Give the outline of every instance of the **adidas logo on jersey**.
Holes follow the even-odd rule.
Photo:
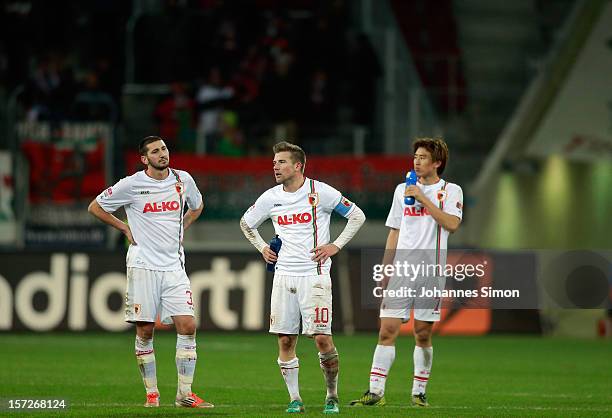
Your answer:
[[[179,201],[170,201],[168,202],[158,202],[148,203],[144,206],[143,213],[152,212],[159,212],[174,211],[179,210]]]
[[[428,209],[424,207],[406,206],[404,210],[404,216],[426,216],[431,214],[426,210]]]
[[[278,216],[277,221],[279,225],[305,224],[311,222],[312,216],[310,213],[306,212],[307,213],[288,215],[282,215]]]

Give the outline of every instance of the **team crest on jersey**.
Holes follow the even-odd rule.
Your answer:
[[[184,183],[179,181],[175,185],[176,190],[179,195],[183,195],[182,194],[184,190]]]
[[[351,208],[349,207],[353,204],[348,199],[343,196],[342,195],[341,203],[345,206]]]
[[[309,193],[308,196],[308,200],[310,205],[314,207],[315,207],[318,205],[319,201],[319,197],[318,193]]]
[[[443,202],[446,200],[447,194],[446,190],[441,190],[437,191],[437,197],[438,201]]]

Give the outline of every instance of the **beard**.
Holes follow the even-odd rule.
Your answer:
[[[164,162],[160,163],[155,163],[151,161],[149,161],[149,165],[158,170],[162,170],[168,167],[169,163],[168,159]]]

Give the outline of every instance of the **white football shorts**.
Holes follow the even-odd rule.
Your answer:
[[[167,324],[172,324],[172,316],[181,315],[187,315],[194,316],[194,309],[189,279],[184,270],[170,271],[159,271],[128,267],[127,272],[126,305],[125,322],[155,322],[158,314],[162,323]]]
[[[386,290],[402,290],[406,292],[411,288],[414,296],[408,296],[404,295],[391,297],[387,296],[383,298],[380,311],[380,318],[401,318],[403,323],[410,321],[410,311],[414,309],[414,319],[422,321],[433,322],[440,321],[442,300],[438,297],[430,297],[426,294],[435,291],[443,292],[446,280],[445,277],[418,277],[414,281],[404,278],[391,277]]]
[[[331,279],[329,274],[310,276],[294,276],[275,274],[273,284],[271,296],[270,333],[294,335],[299,334],[300,320],[302,325],[302,334],[310,336],[318,334],[332,335],[332,294]]]

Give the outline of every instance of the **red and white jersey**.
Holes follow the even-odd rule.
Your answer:
[[[401,183],[396,187],[391,208],[386,223],[387,227],[399,229],[399,234],[397,250],[415,249],[424,250],[435,250],[438,255],[442,252],[444,259],[437,258],[439,264],[446,264],[445,251],[447,247],[449,232],[440,226],[429,213],[417,200],[414,205],[406,205],[404,201],[405,183]],[[427,198],[437,205],[444,212],[462,219],[463,199],[463,193],[461,187],[453,183],[440,179],[437,183],[429,185],[417,184]]]
[[[329,274],[331,263],[331,257],[323,264],[311,260],[314,254],[310,252],[314,247],[330,243],[330,220],[333,210],[347,218],[354,209],[355,205],[343,196],[339,191],[325,183],[306,178],[304,183],[297,191],[292,193],[284,191],[282,185],[278,185],[264,192],[250,208],[244,213],[244,219],[249,227],[253,229],[257,228],[267,219],[271,217],[275,231],[282,241],[281,248],[276,266],[276,272],[287,275],[298,276],[308,276],[324,274]]]
[[[162,271],[174,271],[184,269],[184,251],[182,246],[183,228],[183,216],[185,205],[194,210],[201,206],[202,197],[192,177],[185,171],[170,169],[169,174],[164,180],[157,180],[148,176],[144,170],[124,178],[97,196],[96,200],[105,211],[111,213],[124,206],[130,228],[136,245],[130,245],[126,258],[127,267],[131,267]]]

